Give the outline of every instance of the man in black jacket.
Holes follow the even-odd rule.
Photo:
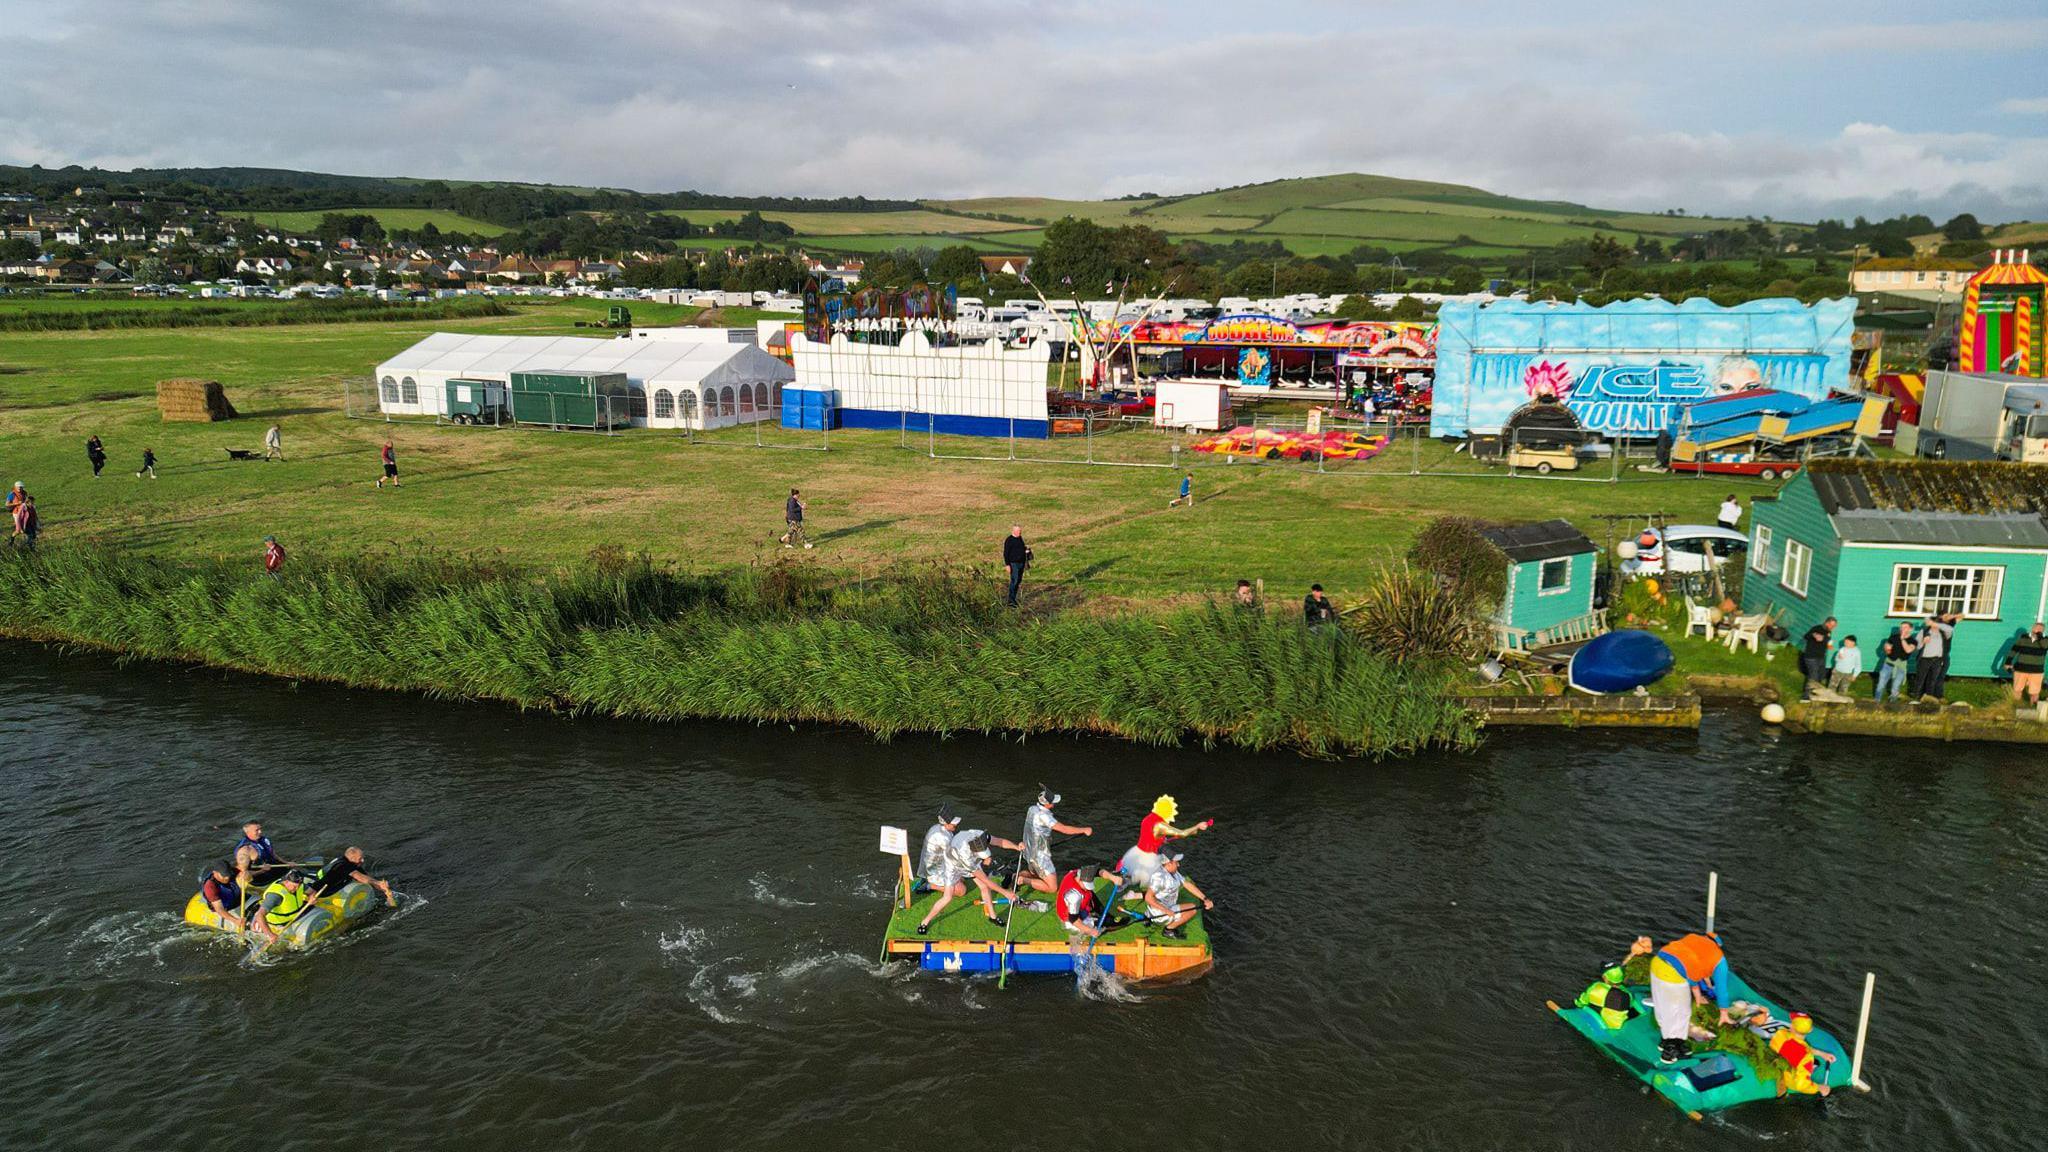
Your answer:
[[[1003,560],[1008,570],[1007,605],[1017,608],[1019,601],[1019,593],[1024,571],[1030,562],[1032,554],[1031,550],[1024,540],[1021,526],[1013,525],[1003,544]]]

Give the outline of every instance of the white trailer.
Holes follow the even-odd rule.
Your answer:
[[[1228,385],[1223,383],[1167,380],[1156,384],[1153,423],[1156,427],[1172,428],[1187,431],[1217,431],[1232,423],[1231,399]]]

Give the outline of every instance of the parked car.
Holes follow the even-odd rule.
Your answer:
[[[1635,557],[1624,563],[1623,570],[1630,575],[1654,575],[1668,573],[1701,573],[1727,565],[1731,558],[1746,552],[1748,537],[1741,532],[1716,525],[1679,524],[1645,530]],[[1654,537],[1654,545],[1647,542]]]

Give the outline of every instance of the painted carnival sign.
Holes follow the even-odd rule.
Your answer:
[[[1115,326],[1104,334],[1109,342],[1127,338],[1141,346],[1164,346],[1197,344],[1281,347],[1362,351],[1371,356],[1404,356],[1433,361],[1437,336],[1434,325],[1402,322],[1336,320],[1295,322],[1263,314],[1233,314],[1208,322],[1155,320]]]
[[[1644,435],[1663,430],[1673,406],[1767,385],[1763,368],[1748,354],[1664,359],[1649,364],[1581,363],[1575,368],[1568,359],[1540,359],[1523,369],[1523,391],[1529,399],[1553,398],[1565,404],[1585,428],[1602,433]]]

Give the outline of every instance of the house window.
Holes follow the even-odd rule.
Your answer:
[[[672,395],[667,389],[657,389],[653,397],[653,418],[663,420],[670,420],[674,418],[674,400]]]
[[[1770,567],[1770,551],[1772,543],[1772,530],[1768,526],[1756,525],[1754,532],[1754,539],[1751,551],[1750,561],[1751,569],[1759,573],[1767,573]]]
[[[415,405],[419,403],[419,395],[417,381],[412,377],[408,376],[401,380],[401,403]]]
[[[1999,614],[2004,568],[2000,566],[1943,566],[1895,565],[1891,602],[1889,615],[1896,617],[1921,617],[1952,612],[1971,619],[1997,619]]]
[[[1781,585],[1796,595],[1803,597],[1807,595],[1812,559],[1811,550],[1801,542],[1789,539],[1784,545]]]
[[[1567,556],[1542,561],[1539,571],[1539,595],[1547,595],[1567,592],[1570,587],[1570,575],[1571,559]]]

